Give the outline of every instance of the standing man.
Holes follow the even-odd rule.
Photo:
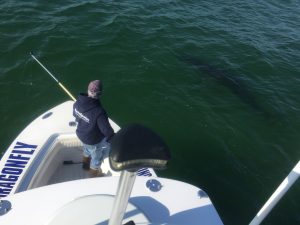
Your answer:
[[[104,155],[104,151],[108,151],[110,148],[110,140],[114,134],[114,131],[109,122],[107,114],[104,108],[103,108],[99,99],[102,93],[102,84],[100,80],[94,80],[89,83],[87,93],[80,93],[76,101],[73,106],[73,113],[78,123],[76,131],[76,134],[83,144],[83,169],[89,170],[91,177],[104,176],[100,167],[103,160]]]

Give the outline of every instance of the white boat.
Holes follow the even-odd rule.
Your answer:
[[[153,168],[142,166],[155,164],[154,168],[167,163],[164,159],[149,159],[151,164],[142,164],[140,158],[119,163],[117,154],[107,154],[101,169],[107,175],[103,177],[90,178],[87,172],[82,169],[81,161],[82,157],[82,145],[75,134],[76,124],[72,114],[73,101],[67,101],[55,107],[44,113],[28,125],[17,137],[5,152],[0,162],[0,225],[15,225],[22,224],[38,225],[79,224],[83,225],[126,224],[171,224],[194,225],[198,224],[217,225],[223,224],[215,208],[207,194],[201,189],[190,184],[170,179],[158,177]],[[110,120],[111,124],[117,135],[122,132],[118,125]],[[144,142],[142,135],[139,136],[140,144]]]

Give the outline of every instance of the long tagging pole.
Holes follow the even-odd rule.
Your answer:
[[[30,52],[31,57],[47,72],[58,84],[69,96],[74,101],[76,101],[75,97],[71,94],[63,84],[59,82],[57,78],[41,63],[33,54],[34,53]]]
[[[278,202],[288,190],[295,182],[298,178],[300,174],[300,160],[296,165],[289,174],[282,182],[280,185],[261,209],[254,218],[249,225],[257,225],[261,223],[262,221],[269,213]]]

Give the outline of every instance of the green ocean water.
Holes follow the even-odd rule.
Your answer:
[[[182,180],[202,188],[209,195],[225,225],[248,224],[271,194],[299,160],[300,134],[300,5],[298,0],[282,1],[198,1],[194,0],[180,1],[161,0],[157,1],[77,1],[73,0],[59,1],[24,1],[9,0],[0,2],[0,152],[5,150],[24,127],[45,110],[70,99],[28,54],[31,50],[74,95],[85,90],[89,81],[93,79],[103,79],[104,86],[103,103],[110,117],[121,126],[134,122],[144,124],[159,133],[165,140],[173,152],[168,170],[157,172],[160,176]],[[293,225],[300,224],[300,185],[298,180],[262,224]]]

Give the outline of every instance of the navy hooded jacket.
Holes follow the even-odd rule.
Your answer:
[[[76,133],[78,137],[84,144],[93,145],[99,143],[105,136],[109,140],[114,134],[114,132],[110,124],[109,125],[108,117],[106,112],[102,106],[99,100],[87,96],[87,94],[80,94],[77,100],[73,106],[73,114],[76,119],[78,123]]]

